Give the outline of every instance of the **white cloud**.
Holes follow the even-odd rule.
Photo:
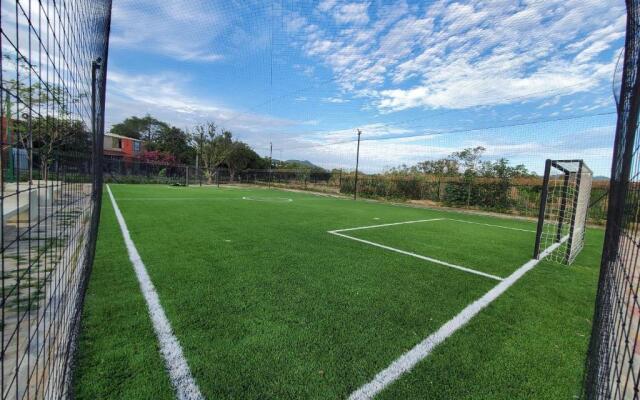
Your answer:
[[[337,0],[321,0],[321,1],[318,6],[318,9],[323,12],[326,12],[330,10],[337,4]]]
[[[347,24],[351,23],[357,25],[362,25],[368,23],[369,21],[368,11],[369,3],[365,2],[366,3],[349,3],[340,5],[335,8],[333,16],[338,23],[343,24]]]
[[[212,50],[211,41],[227,27],[227,23],[220,15],[205,8],[202,2],[198,1],[186,3],[169,2],[158,2],[150,0],[123,0],[114,2],[112,16],[112,33],[110,41],[112,47],[137,49],[153,52],[182,60],[209,62],[218,61],[224,57]],[[206,30],[210,33],[204,36],[202,30]]]
[[[121,121],[126,117],[148,113],[162,120],[169,121],[180,128],[188,128],[198,123],[209,120],[213,120],[219,125],[238,133],[245,135],[262,135],[276,128],[282,128],[296,125],[300,122],[271,117],[254,113],[235,110],[208,99],[201,99],[189,95],[184,87],[188,82],[184,76],[172,74],[138,75],[124,74],[110,69],[108,77],[109,93],[107,99],[107,126]]]
[[[624,37],[625,25],[624,5],[610,0],[554,0],[518,3],[505,0],[492,1],[472,0],[463,3],[441,0],[430,2],[419,9],[400,0],[383,7],[388,16],[380,12],[383,6],[366,3],[323,2],[319,9],[333,16],[337,24],[333,26],[311,16],[295,16],[299,32],[305,32],[306,40],[300,47],[309,57],[319,60],[330,68],[342,89],[356,96],[370,97],[377,108],[385,113],[413,108],[463,108],[511,103],[590,91],[610,80],[615,58],[608,56]]]
[[[269,43],[269,29],[267,25],[247,25],[242,12],[247,7],[251,7],[252,16],[265,14],[268,10],[259,2],[252,3],[248,0],[242,7],[236,6],[233,11],[222,3],[205,0],[195,0],[186,2],[146,0],[120,0],[113,3],[111,43],[112,48],[123,48],[155,53],[183,61],[206,62],[217,62],[232,56],[239,56],[237,48],[264,49]]]
[[[347,99],[342,98],[338,97],[326,97],[328,98],[324,98],[321,100],[328,103],[341,104],[346,103],[350,101]]]

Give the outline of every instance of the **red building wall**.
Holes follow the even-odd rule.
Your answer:
[[[122,151],[126,158],[127,157],[133,157],[138,155],[134,154],[133,147],[133,140],[129,139],[122,139]]]

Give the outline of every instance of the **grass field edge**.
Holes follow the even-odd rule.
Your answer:
[[[177,397],[182,400],[199,400],[204,398],[199,389],[191,372],[179,342],[173,333],[171,325],[161,304],[157,293],[145,266],[131,237],[125,221],[109,185],[106,186],[125,244],[130,260],[134,267],[140,286],[157,338],[161,353],[164,359],[168,374],[177,393]]]

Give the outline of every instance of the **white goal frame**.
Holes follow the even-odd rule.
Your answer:
[[[567,265],[571,265],[584,246],[584,245],[592,182],[593,173],[583,160],[551,160],[547,159],[545,165],[545,171],[541,194],[535,245],[533,257],[538,260],[542,252],[556,243],[560,244],[548,259]]]

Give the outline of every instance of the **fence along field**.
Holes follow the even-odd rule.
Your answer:
[[[564,154],[556,154],[552,157],[577,158],[575,143],[586,135],[590,128],[607,130],[615,125],[615,138],[611,168],[601,161],[609,156],[610,142],[590,154],[600,162],[586,162],[600,173],[612,176],[610,185],[595,181],[588,221],[607,225],[606,238],[602,260],[597,303],[587,364],[586,384],[583,395],[589,399],[637,398],[640,379],[637,364],[636,348],[640,335],[637,325],[637,312],[640,307],[637,296],[638,276],[636,269],[638,249],[638,211],[640,199],[637,192],[638,147],[637,137],[638,119],[640,112],[640,1],[626,0],[625,50],[618,63],[620,73],[614,73],[612,86],[609,81],[597,88],[579,83],[569,91],[587,89],[585,96],[591,99],[600,96],[607,101],[600,112],[591,112],[591,107],[583,108],[584,114],[572,114],[573,108],[567,102],[566,107],[558,110],[558,119],[552,114],[543,117],[538,124],[517,132],[504,130],[519,125],[523,126],[536,120],[537,110],[548,106],[546,102],[536,109],[534,104],[524,112],[530,115],[504,115],[505,120],[487,129],[494,121],[486,121],[457,128],[435,124],[434,135],[424,135],[425,140],[445,139],[457,135],[469,133],[464,139],[473,139],[489,143],[497,141],[504,134],[540,140],[544,136],[539,133],[544,130],[553,131],[561,144],[561,149],[542,139],[538,150],[542,151],[550,148]],[[518,215],[534,216],[539,202],[541,184],[536,178],[532,181],[504,180],[465,180],[416,175],[396,176],[371,172],[380,169],[382,160],[377,160],[361,170],[366,172],[359,177],[351,173],[356,158],[351,150],[352,140],[346,141],[349,149],[338,154],[347,147],[320,148],[326,144],[312,139],[309,154],[322,153],[333,161],[333,166],[343,170],[324,171],[320,174],[315,171],[278,171],[269,166],[268,170],[220,169],[203,171],[192,166],[176,165],[138,165],[132,168],[126,162],[113,169],[115,162],[106,169],[106,179],[115,182],[152,182],[184,185],[205,184],[256,184],[264,186],[293,187],[297,189],[317,190],[356,196],[394,200],[399,199],[446,206],[494,211]],[[277,74],[291,72],[277,69],[290,64],[272,56],[283,57],[291,54],[289,44],[299,39],[304,45],[308,30],[299,30],[287,24],[273,24],[274,14],[285,22],[294,14],[312,19],[322,13],[311,3],[281,3],[277,6],[263,2],[270,10],[266,19],[272,41],[263,61],[268,60],[269,79],[265,79],[269,104],[289,89],[285,80],[274,82],[285,83],[284,87],[273,87],[274,77],[282,77]],[[370,124],[370,128],[378,127],[380,136],[402,135],[407,130],[414,132],[414,142],[421,140],[425,120],[440,116],[465,104],[465,87],[456,102],[449,110],[402,121],[400,132],[385,124]],[[538,60],[539,54],[548,52],[547,39],[519,42],[510,35],[499,35],[495,37],[505,40],[501,45],[508,48],[522,46],[521,50],[524,56],[530,47],[539,52],[531,57]],[[604,6],[602,12],[621,7],[619,3],[591,2],[562,2],[568,15],[575,15]],[[509,93],[507,98],[495,98],[484,92],[491,102],[515,101],[524,104],[540,95],[551,98],[557,94],[556,100],[563,96],[562,87],[557,87],[559,93]],[[569,65],[576,60],[593,57],[595,46],[579,55],[561,54],[552,59]],[[564,51],[576,45],[583,45],[589,41],[574,40],[568,30],[562,30],[560,41],[567,46],[555,46]],[[555,8],[546,10],[549,20],[558,15],[564,18],[560,5],[550,1],[530,3],[542,8],[547,6]],[[363,78],[356,69],[342,70],[338,78],[352,77]],[[617,55],[614,47],[607,47],[611,51],[603,60],[609,68]],[[438,121],[441,125],[467,117],[462,113]],[[329,27],[328,34],[345,33],[336,21]],[[582,27],[601,19],[597,17],[578,21],[575,26]],[[317,123],[313,112],[295,116]],[[493,22],[488,18],[481,18],[479,27],[468,31],[484,30],[486,22]],[[543,159],[537,150],[528,155],[542,165]],[[332,132],[337,144],[343,137],[344,131]],[[504,27],[506,32],[519,29],[518,22]],[[616,97],[615,111],[611,108],[611,85]],[[507,78],[516,78],[527,73],[522,69]],[[389,141],[379,141],[384,156]],[[281,160],[300,159],[299,155],[281,156]],[[392,150],[407,149],[400,144],[388,147]],[[250,11],[258,15],[264,10],[257,6]],[[556,273],[572,273],[570,269],[555,269]],[[282,152],[287,152],[294,147],[280,145]],[[438,35],[429,35],[416,42],[432,38],[439,39]],[[415,78],[428,80],[429,76],[419,76],[419,70]],[[543,289],[557,282],[544,282]],[[323,3],[322,8],[331,8],[330,2]],[[404,152],[407,159],[416,153]],[[458,25],[443,23],[442,28]],[[566,20],[562,19],[558,25],[566,26]],[[345,106],[347,113],[356,109]],[[529,332],[536,327],[529,327],[522,332]],[[522,300],[532,300],[534,294]],[[473,44],[475,39],[461,45]],[[493,87],[486,92],[497,92]],[[236,10],[230,5],[228,12]],[[490,53],[483,50],[476,54]],[[575,339],[575,333],[567,335]],[[429,10],[438,13],[438,8]],[[526,32],[527,37],[536,37]],[[500,63],[492,62],[486,64],[495,65]],[[437,106],[430,111],[439,111]],[[496,114],[503,116],[501,109]],[[517,155],[517,146],[512,147]],[[429,51],[435,46],[431,42]],[[354,59],[360,60],[360,53]],[[540,129],[547,122],[546,129]],[[606,27],[598,33],[606,32]],[[451,63],[443,63],[448,68]],[[444,364],[442,370],[448,370]]]
[[[533,218],[537,217],[542,186],[542,177],[534,177],[503,179],[477,177],[471,180],[460,177],[443,177],[425,174],[359,174],[357,196],[372,199],[407,202],[412,204],[434,207],[449,207],[474,210],[480,210]],[[175,164],[139,162],[107,158],[104,162],[106,182],[122,183],[215,184],[246,184],[322,192],[354,196],[355,173],[338,170],[291,170],[267,169],[255,170],[249,169],[236,172],[233,177],[225,167],[206,172],[193,166]],[[593,181],[591,201],[588,213],[588,223],[602,225],[606,222],[609,180],[602,179]]]
[[[1,354],[0,395],[2,399],[57,399],[69,396],[73,357],[86,285],[92,266],[99,217],[102,182],[101,165],[106,68],[111,9],[111,0],[37,1],[3,1],[0,12],[1,78],[0,107],[0,209],[1,281],[0,348]]]
[[[409,202],[429,206],[488,211],[517,216],[535,217],[542,187],[537,178],[448,177],[383,170],[381,160],[373,160],[358,172],[352,170],[354,156],[350,149],[334,156],[329,170],[279,170],[270,165],[268,169],[226,168],[204,169],[187,165],[108,160],[102,168],[105,87],[111,0],[9,1],[2,1],[1,30],[0,154],[2,275],[1,355],[0,394],[3,398],[56,398],[66,396],[85,289],[91,268],[99,218],[103,175],[108,182],[161,183],[179,185],[252,185],[333,193],[345,196]],[[605,128],[616,118],[610,183],[595,181],[587,221],[607,226],[583,396],[596,399],[637,398],[640,391],[637,346],[640,342],[637,257],[640,198],[638,190],[640,154],[637,137],[640,101],[640,1],[627,0],[624,50],[618,59],[613,78],[615,112],[603,105],[602,112],[583,106],[584,114],[571,115],[570,103],[556,120],[552,113],[532,125],[558,122],[571,130],[561,152],[572,152],[582,120],[591,128]],[[247,9],[259,28],[269,28],[270,45],[255,52],[270,72],[270,79],[262,79],[270,107],[288,88],[281,69],[294,41],[304,45],[308,31],[283,23],[294,15],[312,19],[336,2],[323,2],[316,10],[314,2],[258,2]],[[424,134],[424,141],[481,131],[486,136],[472,136],[491,143],[506,128],[538,121],[534,110],[529,116],[500,114],[506,121],[483,121],[460,128],[436,126],[433,134]],[[507,98],[488,98],[497,104],[516,101],[521,105],[547,97],[581,93],[587,97],[609,99],[609,80],[604,90],[579,82],[572,87],[556,87],[557,93],[509,93]],[[386,124],[369,124],[381,136],[414,132],[403,139],[421,140],[423,124],[411,123],[441,116],[466,104],[424,106],[432,111],[451,107],[444,112],[397,120],[402,127],[399,132]],[[345,115],[375,104],[376,98],[367,98],[367,105],[356,99],[336,99],[356,106],[343,108]],[[330,19],[326,34],[347,34],[340,25],[349,22],[340,15]],[[597,45],[584,53],[551,59],[571,62],[592,57]],[[575,2],[566,11],[594,9],[603,3]],[[599,160],[598,171],[603,171],[602,160],[610,156],[606,145],[590,155]],[[315,157],[326,144],[313,138],[308,154]],[[311,126],[319,122],[312,110],[297,116]],[[609,53],[603,68],[611,68],[616,46],[604,46]],[[535,128],[512,135],[539,139]],[[360,77],[355,70],[342,70],[337,78]],[[240,3],[221,2],[229,14]],[[456,120],[459,114],[436,121],[441,124]],[[521,45],[509,36],[505,47]],[[332,132],[337,145],[343,132]],[[383,3],[369,2],[366,7],[382,7]],[[225,41],[226,50],[240,47]],[[531,3],[544,8],[551,1]],[[547,51],[532,42],[525,46]],[[566,31],[561,40],[575,39]],[[391,142],[379,141],[379,151]],[[542,164],[542,155],[530,154]],[[553,147],[542,139],[541,148]],[[285,154],[294,147],[280,146]],[[339,147],[323,150],[325,156]],[[520,27],[513,22],[506,31]],[[390,91],[372,91],[380,96]],[[589,26],[586,18],[578,26]],[[400,157],[416,156],[409,151]],[[294,101],[308,101],[302,95]],[[371,91],[361,91],[365,99]],[[595,68],[585,75],[596,75]]]

